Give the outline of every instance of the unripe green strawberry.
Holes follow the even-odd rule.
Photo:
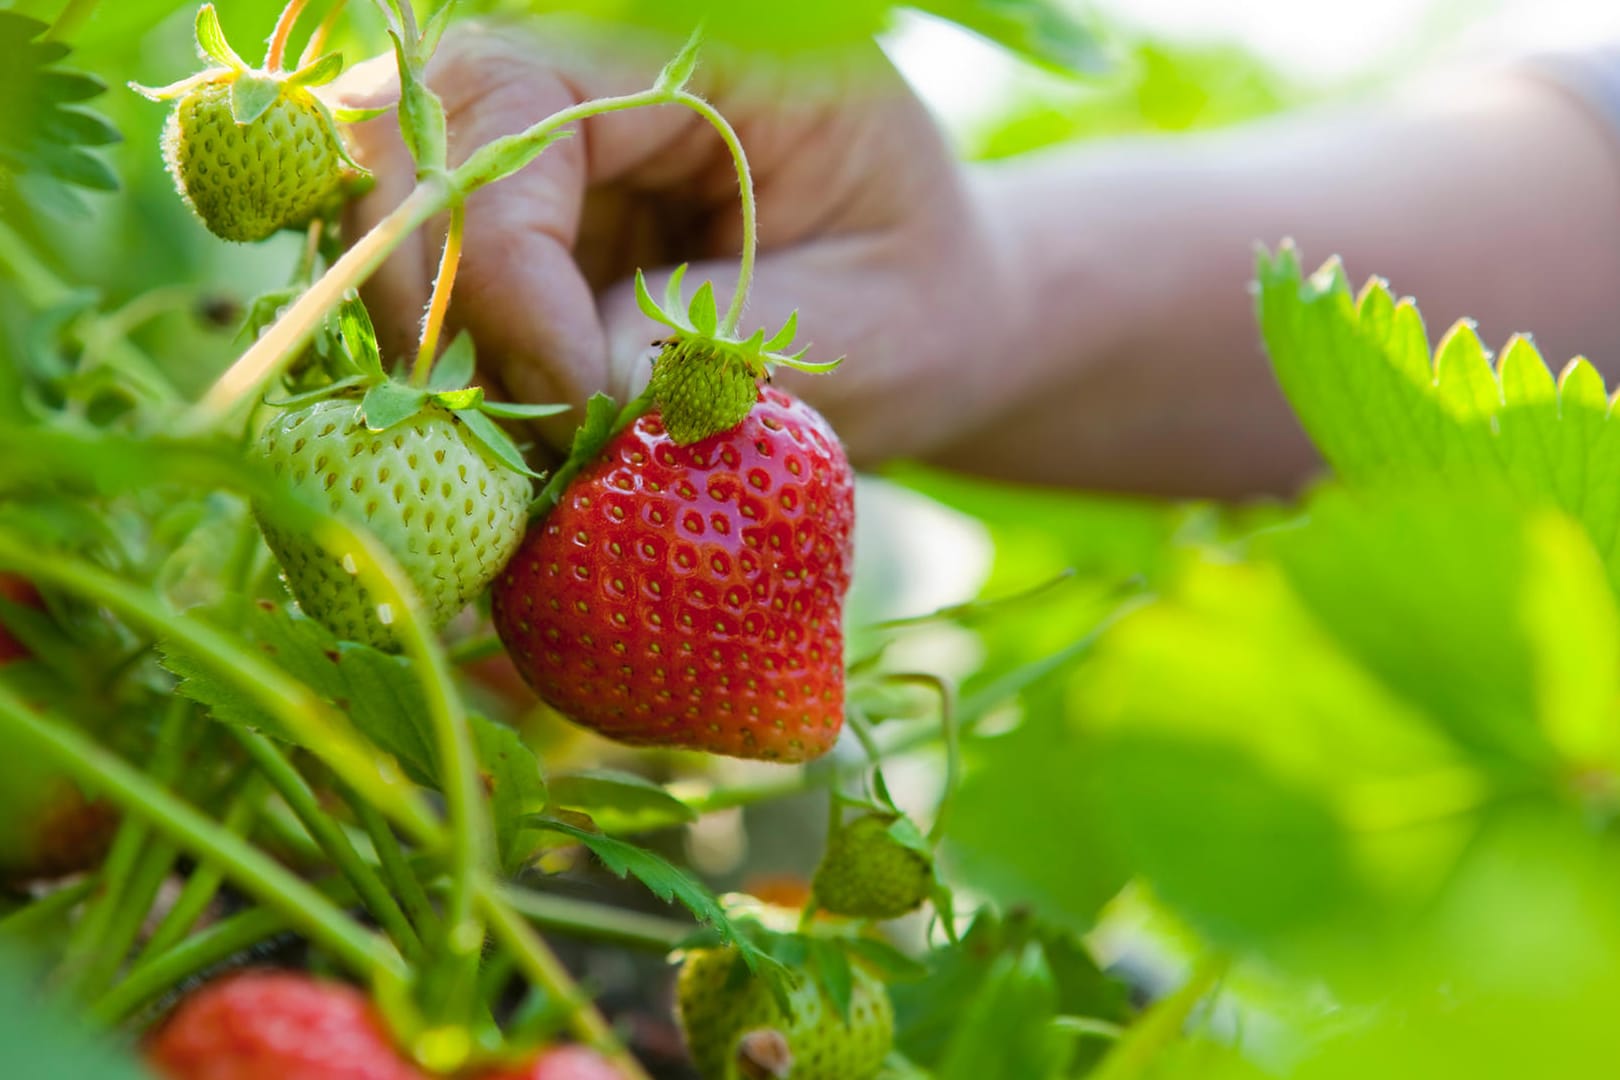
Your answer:
[[[249,242],[264,239],[282,228],[307,222],[335,195],[344,178],[347,160],[335,122],[305,86],[285,84],[271,105],[250,123],[238,124],[232,109],[232,80],[205,82],[180,99],[169,120],[164,137],[165,157],[182,195],[210,231],[226,240]]]
[[[897,838],[891,830],[901,818],[875,813],[861,816],[833,831],[811,884],[819,905],[828,912],[847,916],[885,919],[894,918],[916,909],[928,896],[935,880],[930,856]]]
[[[368,430],[355,399],[340,396],[281,413],[263,432],[258,446],[267,464],[296,494],[369,531],[391,552],[419,593],[434,627],[440,627],[483,591],[507,561],[523,536],[532,489],[529,478],[500,463],[484,444],[470,435],[463,420],[433,402],[410,418],[379,432]],[[278,527],[261,512],[260,521],[267,542],[281,564],[288,586],[306,613],[342,638],[392,650],[397,645],[390,611],[381,610],[353,570],[358,553],[328,551],[312,537]]]
[[[789,993],[790,1014],[785,1015],[762,978],[750,978],[738,985],[731,981],[737,954],[732,949],[702,949],[689,952],[677,980],[677,1014],[693,1061],[704,1080],[737,1080],[741,1075],[737,1059],[738,1044],[747,1033],[771,1028],[785,1036],[792,1059],[792,1080],[869,1080],[877,1074],[892,1045],[894,1022],[893,1009],[884,984],[858,961],[851,962],[852,994],[847,1024],[827,991],[807,975],[798,975]]]

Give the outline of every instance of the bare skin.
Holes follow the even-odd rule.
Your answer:
[[[1587,350],[1601,366],[1620,329],[1620,158],[1601,123],[1565,92],[1525,76],[1194,138],[1098,143],[993,167],[960,166],[919,101],[875,50],[797,75],[780,65],[748,71],[711,56],[694,85],[733,121],[751,157],[759,190],[762,258],[745,329],[777,325],[796,307],[812,359],[849,358],[834,377],[781,376],[828,415],[860,463],[907,455],[1010,480],[1180,495],[1229,497],[1292,490],[1318,466],[1264,364],[1248,291],[1255,245],[1294,237],[1310,261],[1341,253],[1354,276],[1378,272],[1421,300],[1435,336],[1459,316],[1475,315],[1488,342],[1531,327],[1552,363]],[[739,231],[730,163],[719,140],[683,109],[668,107],[594,119],[519,175],[469,201],[466,255],[450,318],[476,335],[487,374],[517,399],[579,401],[600,388],[624,396],[645,381],[655,328],[635,310],[628,275],[645,266],[655,294],[675,262],[694,261],[690,282],[713,277],[723,297],[734,280]],[[447,42],[429,75],[449,108],[453,162],[476,146],[577,101],[647,86],[662,59],[659,49],[596,45],[539,23],[465,31]],[[396,355],[408,355],[430,282],[439,238],[426,235],[385,267],[368,296]],[[362,228],[404,197],[413,172],[389,118],[359,128],[358,150],[380,180],[351,223]],[[392,91],[382,65],[348,83],[350,101],[385,100]]]

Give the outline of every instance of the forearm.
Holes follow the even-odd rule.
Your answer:
[[[1461,315],[1477,316],[1487,342],[1500,343],[1511,331],[1533,329],[1554,365],[1583,349],[1602,355],[1620,335],[1620,176],[1611,135],[1560,90],[1515,78],[1447,100],[1416,101],[1291,119],[1195,139],[1124,142],[986,170],[978,185],[1030,304],[1016,333],[1032,372],[1014,410],[991,418],[936,457],[944,463],[985,473],[1041,482],[1174,494],[1227,496],[1291,489],[1314,468],[1314,458],[1271,378],[1258,342],[1249,290],[1255,245],[1293,236],[1311,263],[1340,253],[1353,276],[1384,274],[1398,291],[1419,296],[1435,336]]]

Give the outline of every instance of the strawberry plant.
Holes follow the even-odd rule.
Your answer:
[[[833,425],[770,377],[776,370],[844,378],[797,342],[798,320],[748,321],[760,225],[744,138],[691,81],[709,55],[797,43],[810,58],[880,27],[889,3],[584,5],[629,41],[667,40],[668,64],[643,87],[578,103],[452,155],[457,115],[429,84],[430,62],[463,17],[522,5],[252,1],[182,10],[177,0],[28,0],[0,12],[0,454],[0,1044],[18,1077],[301,1078],[971,1080],[1598,1075],[1616,1049],[1620,777],[1620,513],[1609,390],[1584,359],[1554,375],[1527,337],[1492,355],[1466,322],[1431,345],[1417,308],[1376,279],[1356,294],[1336,261],[1309,275],[1287,245],[1259,258],[1257,321],[1277,379],[1333,475],[1296,504],[1210,509],[1027,491],[903,465],[859,483]],[[606,114],[657,109],[688,113],[735,173],[738,275],[723,311],[714,282],[624,285],[656,332],[643,393],[568,405],[506,399],[451,316],[476,199]],[[1034,0],[918,4],[1049,67],[1089,67],[1094,43],[1060,8]],[[902,586],[932,536],[968,519],[992,544],[984,597],[919,603]],[[425,242],[435,273],[412,341],[392,347],[359,292],[395,256]],[[373,176],[349,149],[355,123],[395,124],[415,175]],[[351,108],[342,72],[367,56],[398,85],[397,104]],[[387,181],[404,197],[367,232],[345,233],[346,202]],[[567,452],[550,457],[531,433],[573,422]],[[258,67],[232,46],[269,35]]]

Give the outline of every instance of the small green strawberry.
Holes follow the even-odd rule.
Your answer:
[[[745,1037],[762,1030],[776,1031],[786,1040],[792,1080],[869,1080],[877,1074],[893,1043],[894,1011],[883,982],[859,961],[851,962],[851,994],[847,1023],[826,988],[806,974],[795,974],[787,997],[789,1009],[785,1013],[762,977],[738,978],[738,953],[730,948],[689,951],[677,980],[677,1013],[691,1057],[704,1080],[739,1080],[744,1074],[738,1051]]]
[[[258,448],[269,466],[296,494],[373,533],[396,558],[417,589],[435,627],[442,626],[488,585],[523,537],[532,489],[529,477],[510,468],[469,432],[461,417],[432,401],[408,418],[377,431],[369,427],[361,400],[340,395],[279,414],[262,433]],[[388,649],[396,647],[391,612],[379,609],[353,571],[355,554],[329,551],[311,536],[282,529],[261,513],[261,527],[284,572],[288,586],[306,613],[340,637]]]
[[[930,894],[935,884],[933,862],[926,843],[907,819],[897,815],[866,813],[833,831],[811,885],[821,909],[844,916],[886,919],[895,918],[916,909]]]
[[[218,65],[170,87],[153,90],[136,88],[154,100],[179,99],[164,133],[165,156],[180,193],[211,232],[229,241],[259,241],[286,227],[302,225],[332,204],[346,178],[364,173],[348,156],[334,116],[311,88],[330,81],[341,71],[342,59],[334,53],[289,74],[276,68],[250,69],[226,42],[211,5],[205,5],[198,14],[197,39],[203,54]]]

